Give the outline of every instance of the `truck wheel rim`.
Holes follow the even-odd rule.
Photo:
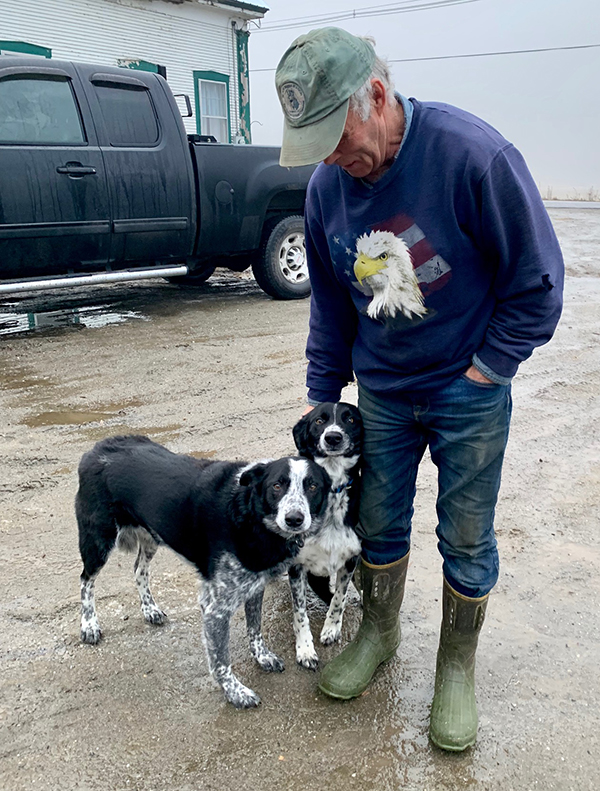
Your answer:
[[[294,284],[300,284],[308,281],[309,276],[306,258],[305,243],[305,238],[303,233],[298,232],[290,234],[284,240],[280,248],[279,255],[279,263],[282,274],[287,281]]]

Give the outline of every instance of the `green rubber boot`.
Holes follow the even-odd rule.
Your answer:
[[[475,656],[479,635],[485,616],[489,595],[474,599],[463,596],[452,589],[444,579],[443,594],[443,616],[437,660],[434,698],[432,704],[430,724],[430,739],[438,747],[445,750],[459,752],[474,744],[476,739],[478,721],[475,694]]]
[[[399,612],[404,593],[409,554],[392,564],[374,566],[361,559],[361,570],[360,575],[363,597],[363,619],[354,640],[335,658],[323,668],[319,681],[319,689],[331,697],[339,699],[352,699],[365,691],[379,665],[393,658],[401,638]]]

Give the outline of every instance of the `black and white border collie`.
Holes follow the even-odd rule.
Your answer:
[[[332,482],[324,518],[318,532],[308,536],[289,571],[293,605],[297,662],[308,669],[317,670],[318,656],[315,649],[306,608],[306,581],[326,601],[331,602],[319,637],[323,646],[339,641],[349,585],[357,563],[361,545],[355,531],[358,520],[360,477],[360,463],[362,444],[362,420],[357,407],[344,402],[319,404],[293,427],[294,441],[301,456],[314,461],[327,472]]]
[[[265,583],[286,571],[307,537],[318,530],[326,505],[331,482],[325,470],[310,460],[288,457],[273,461],[252,463],[202,460],[173,452],[143,436],[116,436],[100,442],[80,460],[76,511],[83,570],[81,577],[81,640],[95,645],[102,636],[94,602],[94,583],[115,544],[122,549],[138,550],[134,568],[143,617],[150,624],[162,624],[166,616],[155,602],[149,587],[149,564],[160,544],[165,544],[196,566],[203,580],[200,601],[209,670],[235,708],[248,708],[260,704],[260,697],[236,678],[229,664],[229,622],[235,610],[244,603],[251,654],[265,671],[283,671],[284,662],[266,647],[261,632],[261,612]]]

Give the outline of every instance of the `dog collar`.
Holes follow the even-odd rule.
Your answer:
[[[347,482],[338,486],[338,487],[332,490],[332,493],[340,493],[349,488],[353,485],[353,479],[349,478]]]

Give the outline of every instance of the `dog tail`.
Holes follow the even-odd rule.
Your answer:
[[[116,543],[117,549],[127,552],[133,552],[137,551],[139,545],[138,528],[132,527],[119,527],[117,534]]]

